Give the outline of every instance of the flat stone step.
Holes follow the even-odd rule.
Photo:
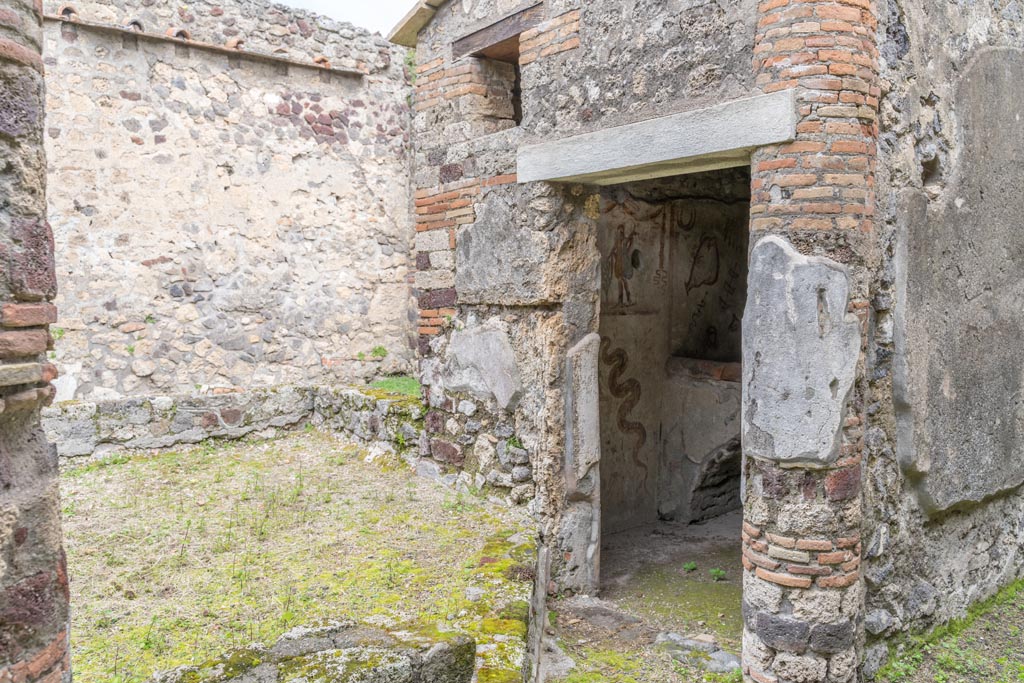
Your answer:
[[[149,683],[468,683],[474,675],[476,644],[473,639],[463,634],[423,633],[390,631],[349,622],[336,622],[319,627],[294,629],[283,636],[271,647],[250,646],[199,666],[184,667],[155,675]]]

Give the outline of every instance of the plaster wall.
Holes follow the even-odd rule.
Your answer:
[[[1024,63],[1020,46],[1024,31],[1024,16],[1016,3],[943,4],[891,0],[880,7],[883,90],[878,174],[881,258],[872,301],[874,327],[870,347],[872,400],[865,439],[868,456],[866,487],[868,647],[865,672],[870,675],[884,659],[884,639],[900,631],[926,628],[963,614],[968,607],[1024,573],[1024,471],[1024,415],[1018,395],[1023,377],[1020,364],[1022,243],[1018,223],[1024,204],[1020,174],[1024,140],[1017,87]]]
[[[247,38],[240,52],[281,48],[310,67],[252,60],[179,44],[58,21],[46,21],[47,103],[46,141],[50,158],[49,179],[61,191],[50,194],[49,210],[59,254],[60,316],[55,359],[60,368],[59,398],[96,400],[256,388],[273,385],[363,381],[383,373],[412,372],[411,226],[409,217],[408,92],[401,51],[357,28],[252,2],[200,4],[171,13],[169,4],[123,3],[78,3],[80,21],[122,25],[125,16],[139,17],[146,31],[162,34],[164,24],[187,25],[194,39],[217,43],[234,34]],[[312,54],[328,51],[334,67],[346,65],[366,72],[349,74],[313,67]]]

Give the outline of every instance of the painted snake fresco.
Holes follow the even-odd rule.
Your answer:
[[[630,414],[638,404],[642,394],[641,384],[635,378],[623,381],[622,377],[629,362],[628,355],[624,349],[612,349],[611,339],[602,336],[600,347],[601,360],[609,366],[608,387],[612,396],[622,401],[617,412],[617,424],[622,433],[635,435],[635,440],[632,457],[634,463],[644,472],[644,483],[647,483],[649,468],[640,458],[640,450],[647,441],[647,433],[643,424],[629,419]]]

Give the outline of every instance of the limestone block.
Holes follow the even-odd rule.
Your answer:
[[[677,369],[679,359],[670,359],[668,367],[668,396],[673,398],[672,406],[665,411],[666,429],[669,441],[678,440],[673,445],[691,461],[698,464],[702,463],[740,434],[741,392],[739,383],[697,378]]]
[[[484,304],[525,304],[546,300],[544,280],[545,264],[553,256],[545,233],[517,227],[510,217],[517,216],[517,210],[507,198],[500,197],[497,192],[492,192],[478,208],[476,222],[463,228],[457,236],[456,251],[456,288],[461,303]]]
[[[584,593],[588,593],[597,589],[599,585],[600,551],[600,522],[599,503],[580,501],[569,505],[562,515],[556,539],[556,545],[558,552],[553,554],[552,567],[552,577],[558,586]]]
[[[552,181],[593,183],[607,185],[743,165],[749,160],[749,150],[765,145],[793,140],[796,133],[796,107],[793,91],[786,91],[735,100],[710,107],[651,119],[568,138],[521,148],[518,154],[518,176],[520,182]]]
[[[448,346],[443,383],[446,390],[454,392],[469,392],[481,399],[494,398],[502,410],[514,409],[522,394],[523,388],[515,355],[508,333],[499,322],[490,322],[479,327],[454,332]]]
[[[10,364],[0,365],[0,385],[5,387],[23,384],[33,384],[42,380],[42,365],[38,363],[19,363],[15,364]]]
[[[823,466],[835,461],[847,400],[853,385],[860,347],[860,332],[856,317],[847,313],[850,280],[843,266],[826,258],[803,256],[781,237],[771,236],[761,239],[752,250],[749,278],[749,294],[743,321],[743,367],[744,401],[742,416],[742,435],[745,452],[755,457],[794,465]]]
[[[43,427],[50,442],[56,445],[59,457],[72,457],[92,454],[99,442],[97,414],[98,408],[97,403],[87,402],[68,402],[43,409],[41,415]]]
[[[598,364],[600,345],[600,336],[594,332],[585,337],[568,352],[567,373],[566,409],[568,420],[566,435],[566,470],[572,479],[568,485],[573,489],[578,489],[580,482],[592,474],[592,469],[600,462],[601,450]]]

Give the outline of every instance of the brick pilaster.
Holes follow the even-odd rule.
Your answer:
[[[796,139],[790,143],[762,148],[753,154],[751,226],[754,241],[767,234],[782,235],[802,252],[825,256],[848,266],[851,280],[851,309],[867,332],[868,275],[874,254],[875,187],[874,178],[877,157],[878,53],[876,44],[877,12],[874,0],[766,0],[759,5],[754,65],[758,86],[765,92],[795,89],[799,110]],[[864,586],[860,571],[862,506],[861,481],[863,366],[861,362],[836,464],[824,469],[784,469],[773,463],[748,460],[744,539],[744,680],[765,683],[793,680],[845,683],[858,680],[863,633]]]
[[[40,427],[39,406],[52,400],[55,369],[44,357],[53,343],[47,327],[56,320],[56,310],[49,302],[56,292],[52,233],[46,219],[41,42],[42,7],[31,0],[10,0],[0,11],[0,99],[4,104],[0,119],[0,187],[4,187],[4,200],[0,206],[0,478],[0,510],[4,510],[4,524],[0,526],[0,683],[70,683],[68,636],[68,582],[61,540],[56,458],[51,452]]]
[[[471,224],[476,220],[475,204],[489,188],[515,183],[516,175],[504,175],[495,177],[466,179],[416,191],[415,198],[416,224],[416,262],[417,270],[414,283],[420,310],[418,329],[420,354],[429,355],[429,345],[432,338],[442,333],[456,315],[455,264],[456,233],[460,226]]]

